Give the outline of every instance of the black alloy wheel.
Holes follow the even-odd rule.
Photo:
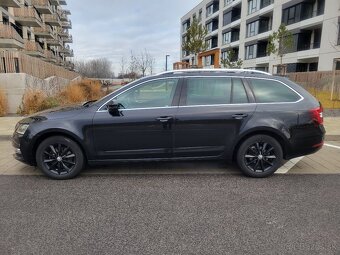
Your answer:
[[[70,139],[65,137],[58,136],[48,138],[42,142],[39,146],[37,150],[36,157],[38,167],[42,170],[44,174],[54,179],[69,179],[74,177],[80,173],[84,166],[84,158],[83,153],[77,143]]]
[[[272,175],[282,164],[283,154],[281,146],[274,138],[266,135],[256,135],[245,140],[240,147],[238,152],[237,159],[238,164],[244,174],[251,177],[266,177]]]

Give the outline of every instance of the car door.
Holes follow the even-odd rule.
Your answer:
[[[112,98],[120,107],[119,112],[119,116],[112,116],[105,108],[105,106],[95,113],[93,124],[93,129],[94,145],[98,160],[140,159],[157,158],[168,158],[172,156],[173,135],[172,128],[175,114],[178,109],[178,105],[181,81],[180,79],[172,78],[164,78],[144,82],[125,91]]]
[[[184,82],[179,110],[176,115],[176,125],[174,129],[174,157],[217,157],[222,155],[231,148],[242,127],[251,117],[257,106],[251,102],[250,94],[248,94],[241,78],[221,77],[187,77]]]

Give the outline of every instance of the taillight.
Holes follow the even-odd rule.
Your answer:
[[[311,116],[312,114],[312,119],[315,123],[317,125],[323,124],[323,109],[321,105],[320,106],[320,107],[315,108],[311,110],[310,109]]]

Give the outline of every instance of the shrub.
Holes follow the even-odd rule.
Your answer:
[[[38,90],[27,90],[24,95],[23,98],[21,106],[19,108],[18,112],[21,114],[31,114],[39,111],[44,100],[45,100],[46,96],[42,91]]]
[[[86,101],[85,94],[82,88],[76,84],[72,84],[65,87],[61,93],[59,95],[60,101],[61,99],[62,104],[68,104],[79,103],[85,101]]]
[[[7,114],[8,106],[7,102],[8,103],[6,95],[4,91],[2,90],[0,90],[0,116],[3,116]]]
[[[82,81],[68,85],[64,89],[60,94],[59,96],[61,100],[64,104],[68,104],[77,103],[83,102],[91,100],[96,100],[104,96],[104,92],[103,92],[101,87],[102,87],[100,82],[96,81],[86,80],[82,80]]]

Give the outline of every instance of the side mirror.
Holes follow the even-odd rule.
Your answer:
[[[120,104],[115,100],[111,101],[107,106],[108,112],[113,116],[119,116],[121,115],[119,111],[120,107]]]

